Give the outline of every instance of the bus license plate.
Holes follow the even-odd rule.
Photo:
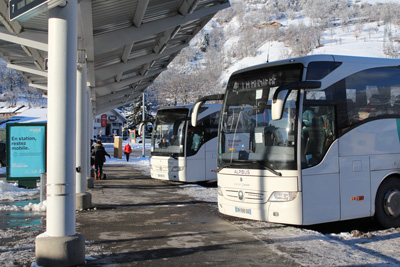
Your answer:
[[[158,174],[157,176],[160,178],[164,178],[166,176],[163,174]]]
[[[235,212],[238,213],[242,213],[251,215],[252,214],[251,209],[252,208],[246,208],[236,207],[235,205]]]

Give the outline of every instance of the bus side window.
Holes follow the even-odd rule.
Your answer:
[[[387,117],[395,115],[400,115],[400,99],[397,97],[400,93],[400,69],[397,67],[380,67],[376,68],[368,69],[353,74],[335,84],[339,96],[344,92],[347,103],[341,101],[337,103],[338,105],[338,130],[339,134],[343,134],[351,127],[355,127],[361,122],[366,119],[370,120],[380,117]],[[344,114],[339,112],[345,110]]]
[[[202,126],[197,126],[196,128],[195,126],[192,137],[192,142],[191,149],[193,152],[194,155],[199,149],[204,142],[204,130]]]
[[[308,108],[316,111],[312,114],[311,124],[308,126],[304,126],[302,130],[302,162],[303,168],[311,167],[316,165],[320,162],[332,143],[336,138],[334,125],[335,123],[334,106],[313,106]]]
[[[400,95],[397,95],[395,98],[393,105],[393,110],[394,114],[400,114]]]
[[[360,119],[358,110],[356,104],[351,99],[347,99],[347,114],[349,122],[349,124],[353,124],[358,122]]]

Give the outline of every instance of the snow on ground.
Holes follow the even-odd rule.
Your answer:
[[[9,183],[5,181],[0,181],[0,200],[8,200],[12,201],[24,199],[30,196],[36,195],[38,192],[38,190],[34,190],[19,188],[17,183]]]
[[[150,176],[150,161],[149,154],[148,150],[151,148],[151,144],[150,139],[146,139],[145,142],[146,156],[144,157],[141,156],[136,158],[131,155],[129,159],[129,162],[126,161],[126,158],[124,154],[123,154],[121,159],[111,157],[111,159],[107,158],[106,161],[105,166],[115,164],[122,164],[131,165],[133,166],[137,169],[139,169],[145,173],[146,175]],[[142,150],[143,146],[142,143],[136,143],[133,142],[129,143],[133,151],[134,150]],[[106,143],[102,145],[107,149],[105,150],[108,150],[115,145],[111,143]],[[127,140],[124,140],[122,146],[124,147],[128,142]]]
[[[395,229],[375,230],[364,233],[355,229],[349,232],[333,233],[324,234],[320,232],[302,227],[291,226],[250,220],[238,219],[230,217],[229,221],[235,225],[240,229],[254,236],[277,253],[285,256],[304,266],[364,266],[368,265],[379,266],[400,266],[400,256],[398,252],[400,248],[400,228]],[[196,185],[183,185],[180,194],[186,194],[198,200],[210,202],[217,202],[217,188],[207,188]]]
[[[324,234],[306,227],[299,227],[233,218],[220,215],[225,219],[247,233],[252,235],[277,253],[285,256],[304,266],[364,266],[368,265],[379,266],[400,266],[400,228],[383,230],[376,229],[365,233],[358,231],[349,231],[338,233],[330,233]],[[0,244],[0,263],[12,262],[15,258],[21,263],[24,259],[27,263],[34,261],[34,238],[41,232],[37,230],[33,231],[28,227],[16,229],[15,228],[0,229],[0,239],[24,236],[23,243],[17,245],[17,248],[8,249]],[[209,202],[212,209],[217,210],[217,189],[204,187],[194,184],[182,184],[180,193],[188,195],[197,200]],[[14,184],[0,181],[0,200],[20,200],[37,196],[39,190],[21,189]],[[127,163],[125,158],[119,159],[112,158],[107,160],[106,165],[119,164],[141,169],[149,176],[150,160],[148,156],[144,157],[131,158]],[[29,212],[37,210],[31,207],[36,204],[30,203],[23,207],[18,207],[17,210]],[[133,148],[140,151],[141,144],[131,144]],[[11,203],[8,209],[3,207],[0,211],[14,210]],[[149,141],[145,148],[149,148]],[[113,144],[105,144],[106,147]]]

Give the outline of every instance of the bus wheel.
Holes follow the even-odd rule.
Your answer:
[[[396,227],[400,227],[400,180],[396,178],[392,177],[384,181],[379,188],[376,196],[375,205],[375,217],[380,225],[386,228]]]

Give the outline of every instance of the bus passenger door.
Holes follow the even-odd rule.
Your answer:
[[[370,216],[370,191],[369,156],[339,156],[340,180],[341,214],[341,220],[343,220]]]
[[[304,169],[302,171],[303,210],[303,224],[307,225],[312,224],[329,222],[334,221],[338,221],[340,218],[340,192],[339,183],[338,160],[338,142],[334,142],[327,153],[323,161],[319,164],[313,167]]]

